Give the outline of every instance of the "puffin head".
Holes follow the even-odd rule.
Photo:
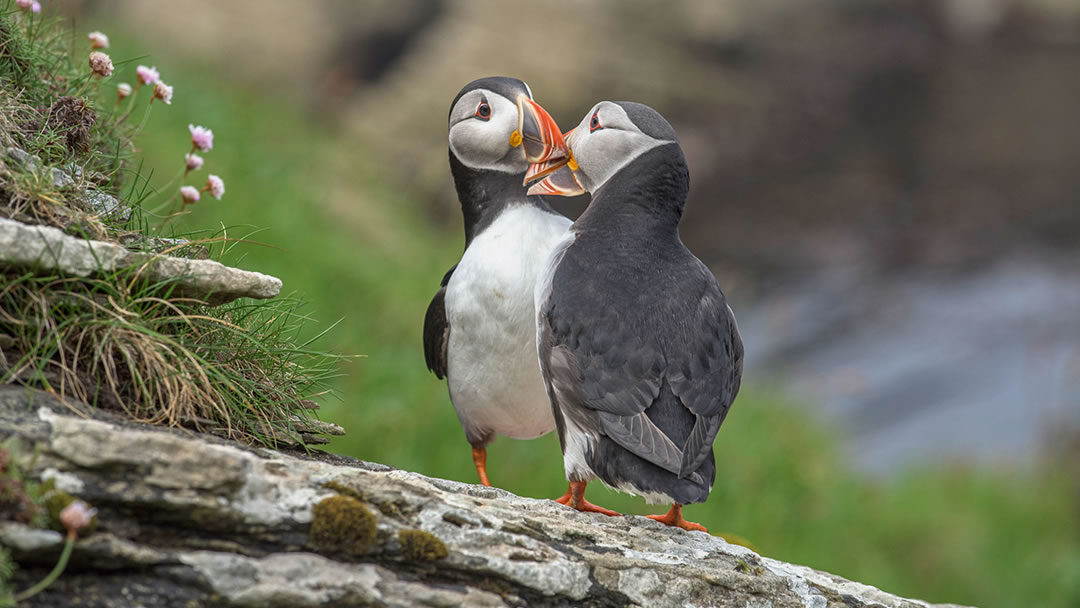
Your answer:
[[[525,172],[530,163],[546,162],[555,154],[564,154],[566,145],[555,121],[544,109],[533,101],[531,91],[526,83],[518,79],[506,77],[487,77],[468,83],[452,101],[449,117],[449,144],[451,153],[464,165],[473,169],[518,174]]]
[[[659,146],[678,143],[677,135],[669,123],[654,109],[640,103],[601,101],[591,108],[579,125],[564,135],[566,147],[560,147],[556,139],[547,142],[552,148],[547,161],[535,162],[526,173],[526,182],[542,179],[529,188],[528,194],[549,194],[563,196],[575,196],[586,192],[595,192],[623,167],[650,150]]]

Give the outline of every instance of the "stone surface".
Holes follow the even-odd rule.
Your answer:
[[[156,281],[175,281],[177,291],[183,295],[202,299],[212,304],[221,304],[243,297],[263,299],[275,297],[280,292],[281,280],[259,273],[232,268],[211,260],[182,258],[133,252],[118,244],[84,239],[66,234],[56,228],[23,224],[17,221],[0,218],[0,264],[27,266],[79,276],[112,272],[122,268],[142,267],[150,279]]]
[[[87,190],[83,199],[86,206],[94,213],[99,216],[109,218],[119,222],[126,222],[130,216],[130,209],[123,203],[114,197],[99,190]]]
[[[8,158],[15,161],[16,165],[24,171],[34,173],[43,171],[47,171],[51,178],[54,186],[58,188],[64,188],[74,186],[75,182],[68,174],[59,169],[43,166],[39,158],[26,152],[18,148],[10,147],[5,150]]]
[[[8,147],[6,151],[7,156],[21,170],[34,173],[45,172],[51,179],[53,186],[57,188],[75,188],[82,181],[82,169],[78,165],[72,164],[65,167],[68,171],[57,168],[44,166],[39,158],[15,147]],[[76,199],[86,210],[100,217],[119,222],[125,222],[129,219],[131,211],[125,204],[109,194],[92,188],[88,184],[82,196]]]
[[[69,606],[76,596],[82,606],[214,606],[273,607],[334,606],[690,606],[800,608],[846,607],[929,608],[929,603],[899,597],[819,571],[766,558],[712,536],[672,529],[638,516],[614,518],[578,513],[551,501],[522,498],[505,491],[443,480],[331,455],[296,456],[268,450],[248,448],[218,439],[91,416],[78,416],[48,394],[0,386],[0,440],[15,437],[39,454],[34,473],[99,508],[99,528],[77,543],[68,572],[27,606]],[[361,500],[377,517],[377,536],[364,553],[348,555],[319,551],[307,538],[314,504],[341,491]],[[58,538],[8,524],[0,529],[0,541],[11,545],[21,568],[16,584],[23,588],[49,570],[59,549]],[[406,529],[426,531],[442,540],[450,554],[434,562],[407,559],[396,532]]]

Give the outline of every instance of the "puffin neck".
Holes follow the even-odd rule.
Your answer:
[[[594,192],[589,206],[575,223],[573,229],[578,233],[594,230],[616,231],[623,234],[633,232],[667,233],[676,234],[689,190],[688,169],[680,147],[673,142],[649,150],[620,169],[602,186]]]
[[[451,170],[462,210],[467,248],[475,236],[494,220],[502,210],[517,204],[531,205],[553,212],[550,206],[539,196],[526,196],[526,189],[522,184],[523,174],[512,174],[498,171],[474,169],[463,164],[451,150],[449,155]]]

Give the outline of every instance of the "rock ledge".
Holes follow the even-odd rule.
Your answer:
[[[98,529],[78,542],[68,571],[48,590],[32,600],[33,606],[69,606],[76,596],[81,606],[242,606],[251,607],[354,606],[690,606],[798,608],[848,607],[928,608],[931,604],[899,597],[819,571],[766,558],[713,536],[671,529],[641,517],[612,518],[577,513],[551,501],[522,498],[500,490],[443,480],[331,455],[295,456],[189,433],[113,420],[41,393],[7,385],[0,388],[0,439],[16,436],[24,448],[39,450],[34,473],[100,508]],[[321,545],[309,536],[315,504],[337,495],[348,496],[361,521],[375,520],[374,531],[350,549]],[[21,568],[16,584],[23,588],[47,572],[60,550],[60,534],[10,523],[0,526],[0,542],[12,548]],[[445,551],[413,551],[406,540],[420,538]]]
[[[277,278],[259,273],[232,268],[212,260],[183,258],[157,254],[133,252],[121,245],[71,236],[56,228],[36,225],[29,225],[13,220],[0,218],[0,265],[13,265],[59,271],[66,274],[84,277],[93,274],[109,273],[120,269],[143,266],[149,279],[156,281],[175,281],[177,290],[185,296],[199,298],[211,304],[223,304],[241,297],[268,299],[279,295],[282,283]]]

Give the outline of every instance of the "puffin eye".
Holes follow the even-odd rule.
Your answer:
[[[593,115],[590,121],[590,133],[603,128],[600,123],[598,116],[598,112],[593,114]]]
[[[488,121],[491,115],[491,109],[485,98],[480,103],[477,108],[475,113],[475,117],[481,120]]]

